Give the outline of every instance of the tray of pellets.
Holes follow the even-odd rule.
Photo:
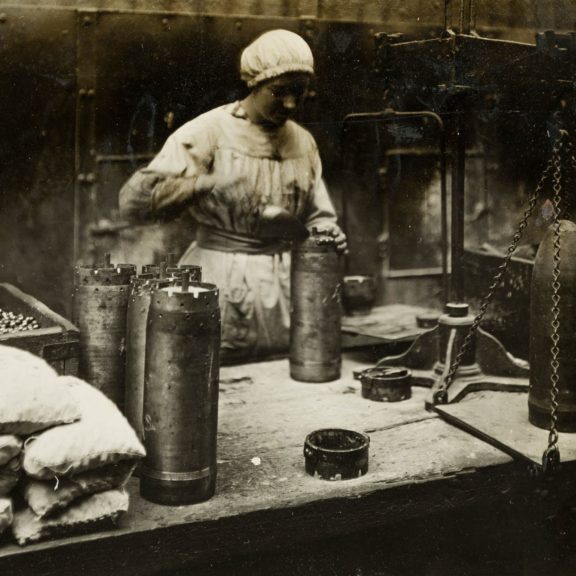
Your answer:
[[[79,329],[69,321],[32,296],[7,283],[0,283],[0,344],[11,346],[26,350],[45,359],[59,374],[78,375],[79,359]]]

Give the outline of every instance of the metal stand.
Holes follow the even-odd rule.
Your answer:
[[[452,115],[449,128],[452,163],[450,249],[451,276],[448,284],[447,261],[447,210],[445,145],[443,132],[441,168],[442,200],[444,292],[447,303],[445,313],[439,319],[437,328],[419,337],[407,352],[399,356],[382,359],[377,366],[404,366],[412,370],[414,384],[431,387],[432,391],[426,403],[427,407],[459,401],[469,391],[485,389],[490,390],[528,390],[528,364],[510,355],[498,340],[483,330],[475,329],[463,357],[458,359],[458,367],[452,375],[450,369],[474,323],[474,316],[469,315],[468,305],[464,301],[464,280],[462,270],[464,250],[465,178],[467,134],[463,102],[466,90],[462,90],[455,102],[457,109]],[[390,111],[385,117],[395,117]]]
[[[450,384],[445,386],[448,374],[455,357],[472,325],[474,317],[468,314],[468,304],[449,303],[446,307],[447,312],[440,317],[437,326],[419,337],[405,353],[395,356],[387,357],[378,362],[377,367],[392,366],[402,366],[412,370],[412,384],[432,388],[431,393],[426,402],[427,407],[460,401],[469,392],[484,390],[528,391],[528,363],[510,355],[499,341],[487,332],[481,329],[477,330],[460,363]]]
[[[402,90],[416,97],[445,119],[452,159],[450,288],[445,311],[437,327],[419,337],[408,351],[401,355],[382,359],[377,366],[404,366],[412,370],[415,384],[432,387],[427,407],[458,401],[470,391],[487,390],[528,391],[528,363],[511,356],[498,340],[477,326],[486,308],[476,318],[468,314],[468,306],[464,301],[462,259],[464,252],[465,171],[467,136],[465,112],[476,102],[493,92],[502,96],[511,106],[529,111],[552,109],[566,93],[574,72],[573,59],[566,56],[567,49],[573,54],[576,43],[573,35],[567,38],[548,33],[534,45],[480,38],[473,29],[473,12],[470,0],[462,0],[459,34],[451,29],[451,2],[445,2],[445,32],[439,39],[416,42],[401,42],[397,35],[377,35],[377,71],[387,82],[389,90]]]

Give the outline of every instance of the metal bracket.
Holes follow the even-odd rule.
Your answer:
[[[431,393],[426,401],[427,408],[435,405],[458,402],[469,393],[484,390],[524,391],[528,390],[528,378],[529,370],[528,363],[509,354],[501,343],[491,335],[480,328],[477,332],[476,355],[477,371],[472,374],[457,374],[451,385],[445,389],[442,386],[444,367],[437,359],[435,352],[438,348],[439,330],[435,328],[422,334],[404,354],[383,358],[377,363],[377,367],[390,366],[403,366],[412,370],[412,385],[431,387]]]

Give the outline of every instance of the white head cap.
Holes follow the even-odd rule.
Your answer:
[[[240,63],[241,78],[247,83],[248,87],[252,88],[261,82],[291,72],[314,73],[314,59],[310,48],[304,39],[297,34],[286,30],[278,29],[263,33],[242,52]]]

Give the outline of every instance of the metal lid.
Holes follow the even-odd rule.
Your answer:
[[[403,367],[386,366],[370,368],[354,374],[355,378],[361,381],[362,387],[362,396],[373,401],[386,402],[395,402],[407,399],[411,397],[411,384],[412,374],[410,370]]]
[[[431,311],[427,312],[423,312],[416,315],[416,323],[419,328],[434,328],[438,323],[439,318],[441,314],[436,311]]]
[[[451,317],[466,317],[469,312],[469,306],[467,303],[457,302],[448,302],[445,306],[445,312]]]

